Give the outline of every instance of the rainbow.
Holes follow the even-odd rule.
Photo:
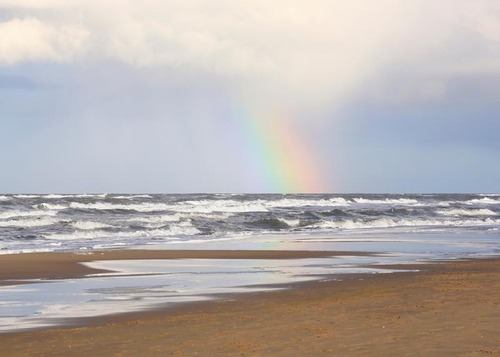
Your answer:
[[[323,172],[311,145],[307,143],[295,121],[292,117],[282,112],[263,115],[247,109],[242,111],[237,115],[242,133],[238,136],[244,139],[244,146],[250,157],[249,163],[259,176],[255,178],[262,184],[268,192],[283,193],[323,193],[328,191]]]

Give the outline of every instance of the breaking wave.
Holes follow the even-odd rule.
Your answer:
[[[470,227],[481,226],[491,226],[500,224],[500,220],[494,220],[489,218],[484,220],[438,220],[434,219],[421,220],[382,218],[366,222],[362,221],[347,220],[339,221],[325,221],[311,228],[328,229],[347,229],[352,230],[380,228],[409,227],[428,227],[443,226],[441,227],[452,226]]]
[[[105,230],[95,229],[97,230],[84,230],[67,233],[60,233],[45,235],[44,238],[51,240],[80,240],[104,238],[118,238],[122,239],[141,238],[163,238],[175,236],[194,235],[201,233],[199,230],[190,224],[186,223],[181,223],[183,224],[173,225],[166,229],[139,230],[133,231],[122,231],[112,232]]]
[[[21,219],[5,220],[0,220],[0,227],[16,227],[20,228],[35,227],[50,226],[55,224],[59,222],[59,220],[53,218],[47,217],[41,217],[37,219]]]
[[[6,219],[22,217],[28,217],[47,216],[51,216],[56,214],[54,213],[41,210],[24,211],[18,210],[11,210],[13,211],[0,212],[0,219]]]
[[[357,203],[364,204],[374,204],[395,205],[405,205],[416,204],[419,202],[415,199],[402,198],[394,199],[387,198],[383,199],[374,199],[358,198],[354,198],[353,201]]]
[[[74,222],[71,224],[75,229],[80,230],[93,230],[105,228],[111,228],[114,226],[107,224],[98,222],[86,221],[77,221],[79,222]]]
[[[472,205],[484,204],[488,205],[495,204],[500,204],[500,199],[495,199],[488,197],[482,197],[484,198],[476,199],[472,199],[468,201],[464,202],[467,204]]]
[[[448,209],[446,210],[441,210],[437,211],[438,214],[448,216],[493,216],[497,215],[497,213],[489,209]]]

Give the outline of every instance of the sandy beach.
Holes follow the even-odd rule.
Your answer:
[[[80,326],[75,327],[0,334],[1,355],[11,356],[62,355],[211,355],[218,354],[241,355],[296,355],[300,353],[348,355],[500,355],[500,260],[495,259],[446,262],[429,265],[411,265],[410,269],[420,269],[419,273],[402,273],[361,275],[351,274],[340,281],[326,280],[296,284],[285,290],[230,295],[218,301],[182,304],[175,308],[80,320]],[[317,257],[335,254],[331,252],[245,251],[117,251],[86,255],[67,253],[46,253],[0,256],[1,282],[12,284],[10,279],[76,277],[93,272],[77,262],[92,260],[131,259],[212,258],[282,258]]]

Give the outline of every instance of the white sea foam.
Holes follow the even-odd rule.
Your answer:
[[[488,197],[483,197],[485,198],[477,199],[472,199],[468,201],[464,202],[467,204],[500,204],[500,200],[495,199]]]
[[[125,210],[141,212],[145,212],[166,211],[172,209],[172,205],[161,203],[153,203],[131,204],[115,204],[103,202],[87,203],[71,202],[69,206],[71,208],[78,209],[101,210]]]
[[[318,206],[327,206],[325,207],[334,206],[350,206],[349,202],[345,199],[340,197],[335,197],[337,198],[325,199],[308,200],[302,199],[294,199],[286,198],[279,200],[263,201],[259,202],[266,207],[271,208],[284,207],[282,208],[295,207]]]
[[[26,253],[33,253],[48,252],[52,252],[55,250],[50,248],[44,247],[39,247],[41,248],[21,249],[1,249],[0,251],[0,255],[23,254]]]
[[[265,212],[270,211],[266,207],[263,200],[259,200],[243,202],[232,200],[201,200],[199,201],[187,201],[176,204],[173,208],[175,211],[180,212],[206,213],[219,212],[237,213],[250,212]]]
[[[101,193],[103,194],[76,194],[66,195],[65,197],[83,198],[107,198],[105,197],[109,194],[105,193]]]
[[[350,204],[344,199],[339,197],[339,198],[311,200],[285,198],[278,200],[266,200],[260,199],[248,201],[240,201],[227,199],[223,200],[212,200],[186,201],[178,204],[172,207],[175,211],[182,212],[205,213],[219,212],[234,213],[257,212],[268,212],[270,209],[284,207],[282,208],[312,206],[347,206]]]
[[[176,235],[174,236],[183,235],[195,235],[201,233],[198,229],[193,226],[190,222],[181,222],[181,223],[174,225],[170,226],[168,230],[169,235]]]
[[[42,203],[41,204],[35,205],[32,206],[32,207],[40,209],[57,210],[62,210],[68,208],[68,206],[66,205],[60,204]]]
[[[441,210],[437,211],[438,214],[448,216],[494,216],[498,214],[489,209],[448,209],[446,210]]]
[[[300,222],[300,220],[298,219],[289,219],[279,218],[278,220],[286,224],[290,227],[295,227],[299,226]]]
[[[184,218],[186,215],[181,214],[179,213],[175,213],[177,214],[167,215],[150,216],[134,217],[130,218],[126,220],[126,222],[135,223],[158,224],[164,224],[172,222],[177,222]]]
[[[139,198],[152,198],[152,196],[148,195],[144,195],[140,194],[142,195],[134,195],[118,196],[114,196],[111,198],[116,199],[130,199],[128,200]]]
[[[40,197],[51,199],[71,198],[104,198],[109,194],[49,194],[47,195],[41,195]]]
[[[73,222],[72,225],[73,227],[79,230],[93,230],[114,227],[111,225],[98,222],[88,221],[76,221],[78,222]]]
[[[0,220],[0,227],[36,227],[47,226],[55,224],[60,221],[49,217],[41,217],[36,219],[20,219],[4,220]]]
[[[442,202],[424,203],[419,203],[411,204],[411,207],[417,208],[418,207],[449,207],[450,205],[450,203],[449,202],[441,201]]]
[[[73,240],[107,238],[138,238],[142,237],[157,238],[188,235],[195,235],[201,233],[200,231],[189,222],[182,222],[178,224],[174,224],[167,228],[163,229],[140,230],[134,231],[127,231],[111,232],[98,229],[92,230],[80,230],[70,233],[58,233],[45,235],[45,239],[56,240]]]
[[[416,204],[418,203],[418,201],[414,199],[403,198],[395,199],[391,199],[387,198],[382,200],[372,199],[358,198],[354,198],[353,201],[357,203],[364,204],[397,204],[401,205]]]
[[[451,220],[419,219],[405,219],[382,218],[370,221],[357,221],[353,220],[335,221],[324,221],[316,225],[310,226],[312,228],[327,229],[343,229],[347,230],[380,228],[403,227],[451,226],[460,226],[464,227],[469,226],[486,226],[499,224],[500,220],[494,220],[490,218],[482,220],[478,219],[472,220],[457,220],[449,221]]]
[[[47,216],[53,216],[57,214],[54,212],[47,211],[41,210],[23,211],[19,210],[10,210],[12,211],[0,212],[0,219],[7,219],[19,217],[28,217]]]
[[[21,195],[16,195],[13,197],[22,199],[27,198],[41,198],[52,199],[73,198],[104,198],[108,195],[106,194],[43,194],[39,195],[23,194],[19,194]]]
[[[61,199],[66,198],[64,199],[73,198],[104,198],[109,194],[103,193],[105,194],[50,194],[33,196],[32,198],[39,197],[39,198],[56,199]]]
[[[232,213],[213,213],[209,214],[197,213],[177,213],[172,215],[145,216],[141,217],[133,217],[126,220],[125,222],[134,224],[139,224],[146,227],[151,228],[158,228],[172,223],[173,222],[190,221],[193,217],[198,219],[202,218],[214,220],[214,219],[221,220],[226,219],[232,216]]]
[[[10,197],[2,195],[0,195],[0,201],[5,201],[10,200]]]
[[[449,207],[450,205],[450,203],[446,202],[440,202],[438,203],[434,206],[445,207]]]
[[[133,204],[116,204],[105,202],[86,203],[72,202],[69,205],[70,208],[79,209],[104,210],[127,210],[141,212],[150,212],[173,211],[183,213],[213,213],[217,212],[234,213],[257,212],[266,212],[273,208],[284,207],[317,206],[348,206],[349,204],[345,199],[341,198],[326,199],[316,200],[285,199],[274,201],[258,200],[248,201],[224,200],[210,200],[188,201],[170,204],[164,203],[154,203],[148,202]],[[44,203],[44,207],[50,209],[62,209],[66,206],[56,205],[52,205]],[[129,198],[127,195],[122,197]]]
[[[57,194],[50,194],[43,196],[44,198],[53,199],[60,199],[66,197],[65,195]]]

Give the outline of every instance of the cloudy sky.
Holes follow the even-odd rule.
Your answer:
[[[500,3],[496,0],[351,0],[270,0],[140,0],[0,0],[0,191],[6,193],[33,192],[301,192],[500,192]]]

